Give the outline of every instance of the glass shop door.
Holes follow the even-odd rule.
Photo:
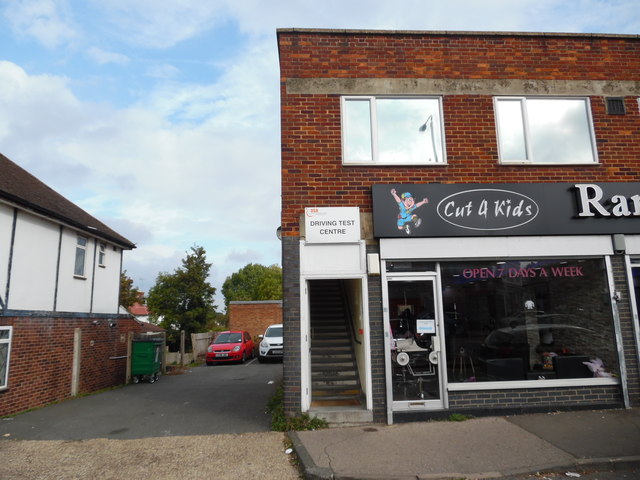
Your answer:
[[[443,333],[437,299],[435,275],[433,278],[400,277],[396,278],[387,277],[387,315],[385,316],[388,353],[387,357],[388,365],[387,391],[395,411],[422,410],[444,410],[442,366],[444,362],[442,351]]]

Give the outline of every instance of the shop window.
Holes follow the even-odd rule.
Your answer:
[[[74,276],[80,277],[84,277],[85,273],[85,266],[86,252],[88,240],[86,237],[79,235],[77,237],[76,251],[75,256]]]
[[[8,381],[9,365],[11,347],[12,327],[8,326],[0,326],[0,390],[6,389]]]
[[[597,157],[588,98],[546,98],[496,97],[495,105],[500,159],[502,163],[565,164],[587,164],[597,162]]]
[[[360,96],[360,97],[342,97],[342,128],[343,164],[368,165],[374,164],[387,165],[441,164],[446,162],[444,149],[441,107],[441,99],[437,97],[388,98]]]
[[[445,313],[447,366],[449,382],[476,382],[587,378],[616,376],[618,369],[615,339],[608,286],[604,263],[602,259],[442,263],[443,304]]]

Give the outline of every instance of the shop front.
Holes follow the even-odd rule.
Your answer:
[[[638,378],[629,378],[627,371],[638,372],[638,321],[633,280],[640,266],[635,258],[640,230],[640,183],[608,183],[604,184],[532,184],[458,185],[448,184],[374,185],[373,192],[374,235],[379,242],[384,334],[387,419],[390,423],[415,415],[444,411],[541,411],[556,408],[623,407],[633,403]]]

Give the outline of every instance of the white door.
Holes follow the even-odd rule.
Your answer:
[[[433,276],[387,277],[386,289],[385,330],[387,354],[387,389],[389,401],[394,411],[421,410],[441,410],[445,407],[443,384],[443,357],[442,350],[444,330],[441,319],[435,275]]]

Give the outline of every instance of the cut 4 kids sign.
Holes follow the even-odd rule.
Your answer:
[[[544,183],[498,184],[379,184],[372,186],[374,227],[374,236],[379,237],[408,237],[530,235],[566,235],[623,233],[640,234],[640,182],[628,183]]]

